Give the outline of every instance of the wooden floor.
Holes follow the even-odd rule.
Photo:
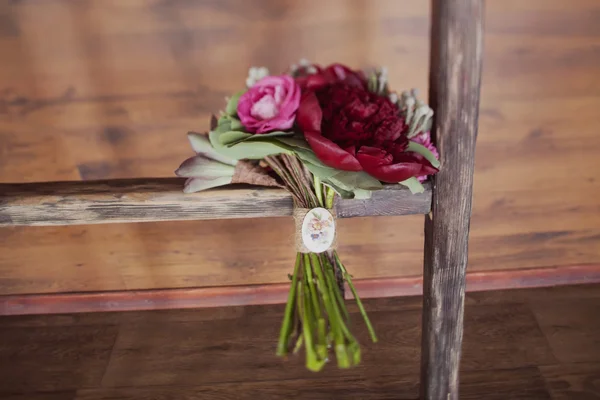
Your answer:
[[[224,97],[240,89],[251,65],[266,65],[273,71],[282,71],[301,57],[324,63],[339,61],[355,67],[388,65],[392,87],[401,90],[413,87],[427,93],[430,2],[422,0],[209,0],[187,1],[135,0],[0,0],[0,182],[170,177],[181,162],[192,154],[185,132],[207,129],[209,116],[223,107]],[[600,263],[600,134],[600,73],[600,2],[596,0],[500,0],[486,2],[483,87],[479,123],[469,261],[470,272],[594,264]],[[48,293],[200,287],[285,282],[293,264],[293,223],[290,218],[271,219],[0,229],[0,294]],[[340,222],[340,250],[345,262],[357,279],[421,276],[423,258],[423,216],[349,219]]]
[[[66,400],[173,399],[239,400],[248,399],[359,399],[417,398],[420,339],[420,297],[370,300],[367,305],[381,341],[375,346],[367,342],[365,333],[355,315],[364,347],[363,364],[354,370],[339,371],[332,365],[319,375],[304,370],[301,358],[282,361],[273,355],[283,305],[214,309],[50,316],[6,317],[0,319],[0,399]],[[466,300],[465,334],[461,378],[461,399],[572,399],[581,400],[600,399],[600,284],[557,288],[468,294]]]

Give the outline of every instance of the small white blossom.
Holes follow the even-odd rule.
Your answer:
[[[377,88],[377,93],[379,94],[383,94],[385,90],[386,86],[388,82],[388,68],[383,66],[379,68],[379,72],[377,75],[377,79],[378,83]]]
[[[300,67],[307,67],[311,66],[311,62],[308,60],[304,58],[302,58],[299,62]]]
[[[402,92],[399,104],[400,109],[405,118],[406,123],[410,126],[407,135],[410,139],[420,133],[428,131],[431,127],[433,111],[428,105],[417,97],[418,93],[416,89],[413,89],[409,92]]]
[[[247,79],[246,80],[246,86],[249,88],[253,86],[257,82],[263,78],[269,75],[269,70],[265,67],[251,67],[249,70]]]
[[[317,73],[317,69],[314,67],[310,61],[304,58],[303,58],[296,64],[292,64],[290,67],[291,75],[294,76],[298,73],[299,70],[304,70],[301,72],[309,74],[313,74]]]
[[[396,104],[398,101],[398,97],[397,93],[393,92],[388,95],[389,100],[394,104]]]

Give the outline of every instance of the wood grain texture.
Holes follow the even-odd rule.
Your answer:
[[[433,179],[433,197],[432,212],[426,217],[423,294],[423,320],[421,391],[423,399],[440,400],[459,400],[458,377],[463,330],[464,297],[472,198],[473,177],[478,120],[483,51],[483,0],[432,0],[430,76],[430,104],[435,113],[432,134],[440,152],[441,170]]]
[[[290,284],[268,284],[260,285],[232,286],[120,291],[17,295],[8,295],[0,296],[0,315],[62,314],[71,313],[104,312],[140,310],[193,309],[284,303],[287,299]],[[600,265],[589,265],[509,271],[491,271],[466,273],[466,292],[472,292],[524,288],[535,288],[551,286],[600,283]],[[423,276],[377,279],[361,279],[353,281],[361,298],[380,298],[421,295],[423,287]],[[346,298],[351,299],[351,292],[346,289]]]
[[[0,182],[22,182],[169,177],[181,161],[193,154],[185,135],[188,130],[206,131],[210,115],[224,106],[223,98],[239,89],[251,65],[264,65],[278,73],[302,57],[328,64],[337,60],[356,67],[388,65],[391,87],[400,90],[416,87],[426,94],[430,4],[421,0],[321,0],[289,1],[255,0],[250,7],[245,0],[209,1],[146,1],[80,0],[17,1],[0,0],[0,113]],[[600,98],[598,0],[505,0],[486,2],[485,61],[477,152],[468,268],[472,271],[523,269],[562,265],[594,264],[600,261],[600,134]],[[0,290],[2,294],[194,287],[285,282],[293,261],[290,218],[276,219],[170,222],[126,225],[116,224],[62,227],[0,228]],[[362,279],[420,275],[423,263],[422,216],[340,219],[341,253],[355,277]]]
[[[254,187],[245,185],[236,185],[190,194],[182,193],[183,179],[161,179],[113,180],[91,182],[58,182],[15,184],[0,184],[0,227],[24,225],[47,226],[113,223],[248,218],[290,216],[293,210],[292,196],[282,189]],[[425,185],[427,189],[424,193],[414,195],[405,187],[398,185],[390,186],[383,190],[375,193],[370,200],[336,199],[335,208],[339,218],[363,216],[424,214],[430,211],[431,198],[430,185]]]
[[[360,377],[341,377],[334,380],[311,378],[270,381],[244,382],[233,384],[227,383],[187,386],[108,388],[87,389],[78,392],[76,400],[124,400],[129,399],[150,400],[157,399],[204,400],[249,400],[261,397],[271,400],[286,400],[291,398],[305,400],[385,400],[416,399],[418,385],[412,376],[391,376],[384,372],[381,375],[367,379]],[[484,372],[470,371],[464,373],[463,380],[462,398],[470,400],[507,400],[551,400],[544,386],[544,381],[537,369],[532,367],[509,370],[489,371]]]
[[[1,327],[0,332],[0,359],[4,360],[2,364],[6,366],[10,359],[10,368],[3,368],[0,377],[0,393],[11,393],[41,391],[66,391],[84,387],[94,387],[100,384],[118,332],[118,326],[107,324],[88,326],[80,326],[74,331],[65,326],[37,327]],[[44,369],[39,369],[40,362],[44,362]]]
[[[543,298],[530,300],[530,306],[557,359],[564,364],[594,362],[600,364],[600,322],[596,316],[599,311],[596,302],[581,296],[582,298],[566,299],[558,304]]]
[[[132,319],[125,318],[102,384],[105,388],[152,386],[166,386],[170,387],[246,381],[278,381],[301,379],[317,384],[321,380],[339,383],[356,379],[373,388],[372,383],[388,380],[386,387],[400,383],[398,390],[407,381],[417,382],[418,374],[421,309],[413,307],[413,299],[382,300],[378,299],[367,300],[369,314],[380,337],[378,344],[369,343],[367,334],[356,310],[352,310],[351,321],[363,350],[361,366],[347,370],[340,370],[329,364],[318,376],[304,369],[302,356],[282,360],[272,355],[283,306],[247,307],[244,312],[233,318],[198,319],[190,312],[173,311],[157,314],[153,312],[135,313]],[[465,337],[465,354],[462,370],[479,372],[516,369],[525,366],[552,364],[555,360],[533,315],[525,304],[511,304],[499,304],[474,306],[466,316]],[[418,389],[413,383],[408,386],[413,398],[417,397]],[[480,384],[494,379],[481,373],[478,378]],[[386,396],[392,396],[391,389]],[[341,385],[337,387],[344,392]]]
[[[342,218],[368,216],[388,216],[418,214],[427,214],[431,209],[431,184],[427,182],[423,184],[425,192],[413,195],[410,191],[396,185],[386,185],[384,190],[374,191],[370,199],[366,200],[347,200],[337,197],[334,206],[338,218]]]
[[[589,363],[571,363],[543,366],[539,367],[551,395],[552,400],[595,400],[600,399],[600,363],[595,362]],[[585,351],[600,352],[597,348],[590,348]],[[600,336],[600,330],[596,333]]]
[[[0,363],[0,375],[11,369],[17,370],[28,386],[21,392],[18,384],[0,385],[0,399],[67,400],[75,392],[79,400],[139,399],[242,399],[247,396],[267,398],[392,400],[400,398],[415,399],[418,394],[418,376],[421,297],[365,299],[365,305],[374,318],[382,343],[370,345],[355,307],[349,308],[364,346],[363,359],[366,368],[341,371],[327,366],[320,374],[307,373],[302,364],[302,356],[283,360],[272,355],[283,306],[276,305],[134,312],[0,317],[3,348],[10,349],[10,362]],[[580,286],[468,293],[465,316],[464,353],[461,368],[461,398],[477,400],[594,399],[597,394],[597,363],[559,363],[555,358],[546,337],[529,305],[542,299],[549,305],[578,300],[600,307],[600,284]],[[116,329],[119,333],[102,383],[84,384],[79,380],[59,379],[51,390],[47,378],[55,371],[72,376],[72,361],[77,359],[79,376],[96,375],[99,365],[94,358],[104,358],[90,351],[90,333]],[[580,320],[566,316],[558,307],[554,320],[565,317],[565,325],[583,326],[598,319],[598,315],[579,314]],[[78,385],[76,389],[60,389],[74,385]]]
[[[30,393],[20,394],[0,395],[0,399],[5,400],[75,400],[76,396],[76,391],[63,391],[61,392],[48,392]]]

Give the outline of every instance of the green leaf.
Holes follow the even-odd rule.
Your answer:
[[[316,165],[301,159],[306,167],[312,174],[316,176],[322,180],[324,180],[336,174],[339,171],[326,166]]]
[[[223,177],[233,178],[235,167],[231,165],[222,163],[202,156],[203,155],[198,155],[185,160],[175,172],[176,175],[182,177],[198,177],[208,179]]]
[[[222,145],[230,147],[235,144],[247,139],[253,135],[249,133],[242,132],[236,131],[230,131],[226,132],[220,132],[219,137],[219,141]]]
[[[243,131],[244,129],[244,127],[239,119],[232,117],[231,118],[231,130],[238,131]]]
[[[223,115],[225,116],[220,117],[218,121],[218,124],[215,130],[215,131],[222,132],[227,132],[233,130],[231,129],[232,125],[232,122],[229,116]]]
[[[361,189],[356,189],[354,192],[355,197],[353,198],[358,199],[365,200],[370,199],[372,195],[372,191]]]
[[[238,160],[233,158],[224,156],[217,152],[214,148],[206,135],[201,134],[193,132],[188,132],[188,139],[193,149],[197,154],[232,166],[236,165]]]
[[[238,92],[232,96],[229,100],[225,111],[227,115],[232,116],[237,116],[237,108],[240,97],[248,90],[246,89],[245,89]]]
[[[377,190],[384,188],[380,181],[363,171],[354,172],[352,171],[341,171],[336,174],[329,179],[336,183],[344,189],[354,191],[354,189]]]
[[[340,170],[335,169],[328,166],[323,163],[316,155],[312,150],[308,150],[297,148],[292,149],[301,160],[305,163],[311,164],[325,170],[329,170],[326,176],[331,176],[336,174],[340,172]],[[324,175],[319,177],[324,177]]]
[[[224,132],[210,131],[209,136],[212,145],[219,154],[237,159],[261,159],[267,156],[285,153],[286,154],[293,154],[293,152],[283,145],[276,142],[259,141],[249,142],[242,142],[230,147],[221,144],[220,137]]]
[[[409,141],[408,148],[407,146],[407,151],[415,152],[421,155],[427,159],[435,168],[440,168],[440,163],[432,152],[424,146],[413,141]]]
[[[327,181],[323,181],[322,183],[326,186],[327,186],[333,189],[341,198],[346,199],[352,199],[355,197],[353,192],[345,190],[336,185],[332,183]]]
[[[227,143],[228,146],[232,146],[240,142],[247,141],[269,141],[272,137],[290,136],[294,134],[293,132],[274,131],[269,133],[261,134],[247,134],[247,136],[241,137],[239,139],[229,143]]]
[[[277,139],[279,141],[287,145],[292,147],[297,148],[308,150],[312,152],[312,150],[310,146],[305,139],[301,136],[295,135],[296,136],[288,137],[281,137]]]
[[[224,115],[219,118],[217,128],[215,129],[221,132],[234,131],[244,131],[244,127],[239,119],[229,115]]]
[[[263,138],[279,137],[283,137],[290,136],[294,135],[294,132],[276,131],[271,132],[262,134],[255,134],[251,137],[245,140],[259,140]]]
[[[194,177],[186,180],[184,188],[184,193],[191,193],[209,189],[214,187],[223,186],[231,183],[231,177],[206,178],[202,178]]]
[[[424,192],[424,188],[420,181],[415,177],[412,177],[408,179],[398,183],[409,188],[412,194],[422,193]]]

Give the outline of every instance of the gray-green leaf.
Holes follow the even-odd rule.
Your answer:
[[[231,183],[231,178],[227,177],[221,177],[209,179],[203,178],[194,177],[186,180],[184,188],[184,193],[191,193],[209,189],[214,187],[223,186]]]
[[[370,199],[372,195],[372,191],[368,190],[360,189],[355,189],[354,192],[355,199],[364,200]]]
[[[420,181],[415,177],[412,177],[408,179],[398,183],[409,188],[412,194],[422,193],[424,192],[424,188]]]
[[[311,173],[319,178],[323,181],[339,172],[338,170],[322,165],[316,165],[301,158],[302,162]]]
[[[440,168],[440,163],[432,152],[424,146],[413,141],[410,140],[406,151],[415,152],[421,155],[426,159],[436,168]]]
[[[363,171],[354,172],[352,171],[341,171],[329,178],[332,182],[347,190],[361,189],[368,190],[378,190],[384,188],[380,181]]]
[[[254,135],[248,133],[237,131],[228,131],[226,132],[220,132],[218,138],[221,145],[226,146],[231,146],[239,142],[243,141]]]
[[[327,181],[323,181],[322,183],[327,186],[333,189],[341,198],[346,199],[352,199],[355,197],[354,192],[343,189],[336,185],[332,183]]]
[[[226,143],[226,145],[231,146],[235,145],[240,142],[249,141],[270,141],[270,138],[279,137],[290,136],[294,134],[293,132],[274,131],[269,133],[259,134],[246,134],[243,138],[240,134],[240,138],[232,142]]]
[[[209,141],[208,136],[193,132],[188,132],[188,139],[194,151],[198,154],[203,156],[232,166],[236,165],[238,160],[230,157],[225,156],[217,152]]]
[[[234,174],[235,167],[231,165],[221,163],[221,162],[206,158],[200,155],[185,160],[175,172],[176,175],[182,177],[199,177],[209,179],[207,178],[227,177],[231,180]]]
[[[244,129],[243,125],[242,125],[241,121],[233,116],[228,115],[224,115],[219,118],[217,127],[215,130],[222,132],[233,131],[243,131]]]
[[[312,150],[310,146],[304,138],[296,135],[297,136],[287,137],[279,137],[277,140],[287,145],[292,147],[297,148],[308,150],[312,152]]]
[[[276,142],[264,141],[249,141],[237,143],[235,146],[228,147],[220,143],[220,136],[224,132],[212,131],[209,134],[210,141],[216,151],[225,156],[240,159],[262,159],[267,156],[285,153],[286,154],[293,154],[293,152],[283,145]]]
[[[234,94],[229,100],[225,111],[227,115],[233,116],[237,116],[237,108],[240,97],[248,90],[244,89]]]

